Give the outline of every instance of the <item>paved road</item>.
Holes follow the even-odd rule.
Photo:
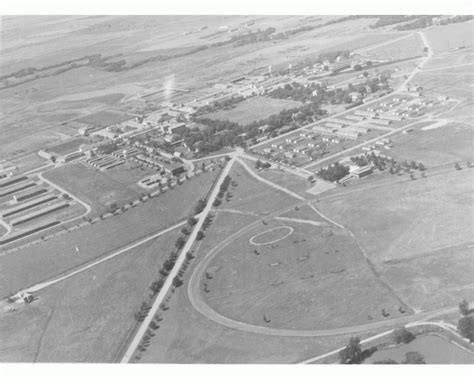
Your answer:
[[[237,153],[228,154],[232,157],[227,163],[216,183],[208,199],[205,207],[198,217],[198,221],[194,227],[179,255],[177,260],[173,268],[169,274],[161,290],[156,297],[148,314],[144,321],[143,321],[121,360],[121,363],[128,363],[132,358],[136,350],[160,306],[163,302],[172,286],[173,279],[178,275],[186,258],[186,254],[190,251],[196,239],[198,233],[202,228],[203,224],[211,209],[219,191],[221,185],[228,174],[236,159]]]

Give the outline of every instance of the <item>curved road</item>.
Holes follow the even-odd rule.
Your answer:
[[[222,241],[207,253],[199,263],[192,273],[189,281],[187,290],[189,299],[194,308],[205,317],[223,326],[245,332],[275,336],[296,337],[317,337],[359,333],[369,332],[380,328],[389,327],[403,323],[425,320],[447,314],[457,310],[458,306],[448,307],[432,311],[420,312],[410,315],[404,316],[394,319],[384,320],[371,323],[339,328],[310,330],[282,329],[268,327],[251,324],[233,319],[225,316],[217,312],[209,306],[203,297],[200,288],[200,281],[212,259],[237,238],[249,231],[261,223],[261,218],[236,232]],[[299,195],[285,188],[260,177],[256,174],[241,160],[237,158],[240,164],[255,178],[300,200],[306,200]],[[308,201],[303,201],[310,205],[313,210],[330,222],[341,228],[345,228],[322,214]],[[265,217],[272,217],[286,211],[279,210]]]

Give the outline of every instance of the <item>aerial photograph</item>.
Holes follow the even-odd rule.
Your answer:
[[[351,13],[334,15],[5,15],[1,16],[0,127],[0,363],[252,364],[386,364],[474,364],[474,15],[356,15]]]

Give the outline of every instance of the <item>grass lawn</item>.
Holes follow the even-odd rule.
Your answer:
[[[291,329],[322,329],[367,323],[373,320],[383,320],[381,311],[384,307],[392,318],[400,315],[398,309],[401,304],[383,287],[371,271],[356,244],[345,231],[332,227],[321,227],[288,221],[272,220],[265,225],[260,224],[236,239],[211,260],[206,272],[211,273],[212,279],[202,277],[202,286],[207,283],[208,293],[201,287],[201,293],[211,307],[218,312],[230,318],[252,324]],[[255,246],[249,243],[250,239],[256,235],[255,242],[262,242],[264,238],[274,239],[288,232],[282,228],[278,234],[269,230],[287,225],[295,231],[285,239],[267,245]],[[264,314],[271,322],[266,324],[263,318]]]
[[[221,120],[229,120],[244,125],[251,123],[251,122],[266,118],[272,115],[277,114],[284,109],[290,109],[299,107],[303,104],[297,101],[257,97],[253,97],[237,104],[233,109],[227,110],[221,110],[209,114],[203,115],[203,117]]]
[[[39,300],[13,313],[0,313],[0,338],[2,345],[0,352],[0,361],[77,362],[112,362],[114,357],[134,320],[133,314],[141,303],[148,295],[148,285],[155,278],[161,264],[172,249],[179,231],[173,231],[131,251],[39,292]]]
[[[250,333],[246,333],[226,328],[209,320],[196,311],[189,302],[187,295],[187,286],[190,274],[203,255],[223,240],[255,220],[253,216],[231,214],[219,211],[216,217],[201,245],[196,250],[196,258],[186,273],[184,278],[185,284],[176,291],[169,304],[170,309],[162,313],[163,318],[156,336],[152,338],[150,347],[143,354],[140,363],[292,363],[332,350],[346,343],[347,336],[324,338],[291,338],[267,336]]]
[[[207,173],[194,178],[177,187],[172,191],[150,200],[134,208],[130,208],[127,212],[53,238],[47,241],[27,247],[1,257],[2,263],[0,267],[0,281],[1,295],[4,296],[50,277],[128,244],[147,235],[158,231],[184,218],[191,212],[198,200],[206,195],[217,173],[215,170],[213,173]],[[75,246],[79,247],[80,253],[75,252]]]

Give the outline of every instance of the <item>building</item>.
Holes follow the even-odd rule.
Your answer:
[[[392,120],[384,119],[373,119],[369,122],[379,125],[387,126],[390,125],[392,122]]]
[[[364,166],[357,169],[352,172],[352,176],[353,175],[358,178],[361,178],[369,175],[374,172],[372,166],[368,165],[369,166]]]
[[[360,137],[361,133],[355,130],[347,129],[343,129],[336,132],[337,137],[338,136],[351,139],[357,139]]]

